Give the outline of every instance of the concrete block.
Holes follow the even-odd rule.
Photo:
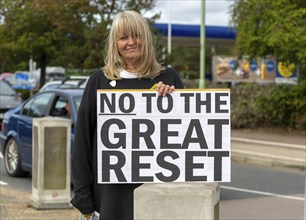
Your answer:
[[[70,185],[71,187],[70,174],[70,152],[71,120],[53,117],[45,117],[43,118],[33,118],[33,138],[32,161],[32,184],[31,205],[37,209],[50,209],[71,208],[70,200],[71,192]]]
[[[185,219],[191,220],[198,219],[208,220],[219,219],[219,206],[220,192],[219,183],[205,183],[194,182],[190,183],[177,183],[145,184],[134,190],[134,220],[145,220],[149,219],[154,220],[154,219],[159,220],[166,219],[170,220]]]

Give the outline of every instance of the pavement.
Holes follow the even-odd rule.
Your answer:
[[[260,130],[238,129],[240,130],[233,129],[231,132],[231,156],[233,162],[254,164],[262,166],[268,166],[272,167],[293,169],[303,171],[305,171],[306,151],[306,131],[296,132],[273,130]],[[58,220],[62,219],[69,220],[77,220],[79,215],[77,210],[73,207],[66,209],[60,209],[38,210],[34,208],[30,205],[30,194],[23,191],[19,191],[8,186],[0,186],[0,220],[13,220],[17,219],[30,220],[34,219],[45,220]]]
[[[301,171],[305,171],[306,162],[306,131],[299,132],[276,130],[251,130],[247,129],[243,130],[234,130],[231,131],[231,158],[233,162],[252,164],[271,167],[292,169]]]

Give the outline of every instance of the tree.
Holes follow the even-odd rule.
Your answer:
[[[41,69],[40,86],[45,83],[45,72],[47,64],[59,65],[67,67],[67,65],[76,68],[96,68],[103,65],[103,54],[101,50],[101,46],[106,37],[108,28],[115,14],[120,11],[128,9],[144,12],[154,7],[154,0],[132,0],[128,1],[122,0],[0,0],[0,50],[5,52],[0,55],[2,68],[11,66],[11,69],[21,63],[26,64],[30,57],[37,61],[38,65]]]
[[[66,8],[71,8],[72,6],[67,3],[58,4],[62,1],[46,1],[32,0],[28,1],[24,0],[16,0],[12,1],[8,0],[1,1],[0,14],[2,21],[0,28],[0,36],[1,44],[0,49],[8,54],[9,58],[17,63],[27,61],[31,57],[36,60],[41,69],[40,85],[42,86],[45,82],[45,76],[47,63],[55,57],[57,53],[63,49],[65,44],[67,34],[76,30],[76,23],[81,24],[80,19],[71,16],[65,19],[67,12]],[[62,18],[60,23],[59,15]]]
[[[288,62],[296,63],[300,65],[300,72],[305,74],[306,60],[306,1],[302,0],[272,0],[268,1],[264,0],[237,0],[231,9],[232,17],[232,24],[236,27],[237,33],[236,43],[239,57],[243,55],[248,55],[251,57],[263,57],[267,55],[273,55],[279,59]]]

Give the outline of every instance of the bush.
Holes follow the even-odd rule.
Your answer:
[[[260,111],[260,117],[269,123],[268,126],[276,126],[281,128],[290,129],[304,130],[306,127],[306,83],[302,82],[297,85],[276,85],[270,96],[259,97],[257,104]]]
[[[236,128],[250,128],[261,127],[270,128],[272,127],[286,129],[305,130],[306,126],[306,84],[302,82],[297,85],[279,85],[273,84],[269,85],[247,84],[243,84],[231,90],[231,110],[232,126]]]
[[[233,128],[252,128],[256,127],[260,124],[265,122],[259,117],[259,110],[257,105],[257,101],[260,97],[264,97],[268,94],[271,89],[270,85],[259,85],[255,83],[243,83],[231,89],[231,122]]]

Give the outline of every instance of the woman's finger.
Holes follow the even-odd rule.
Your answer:
[[[172,85],[172,86],[164,84],[161,80],[160,83],[159,81],[156,87],[156,91],[157,91],[159,96],[165,96],[169,93],[173,92],[175,90],[175,86]]]
[[[169,85],[165,85],[164,88],[163,92],[162,93],[163,96],[166,96],[170,91],[170,86]]]

